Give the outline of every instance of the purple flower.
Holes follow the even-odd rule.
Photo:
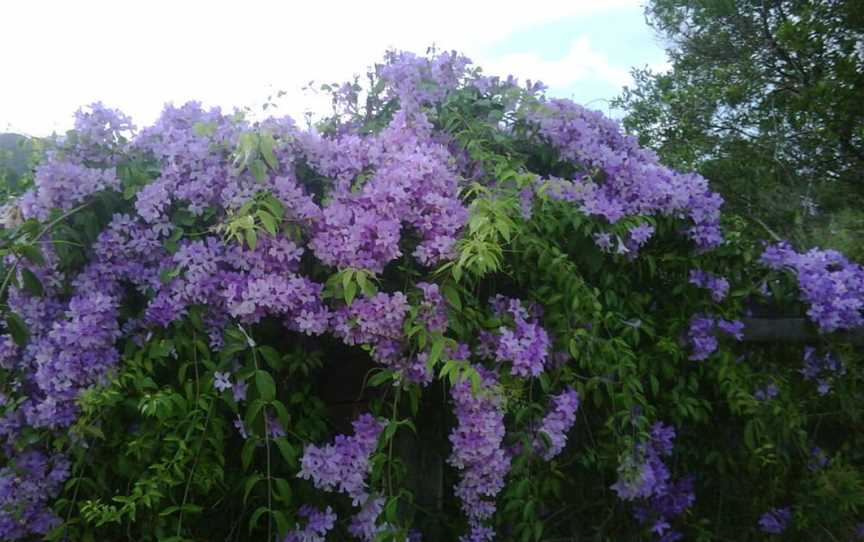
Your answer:
[[[776,397],[779,393],[779,389],[775,383],[771,383],[763,388],[756,390],[754,396],[757,400],[762,401],[767,401],[772,399]]]
[[[784,508],[775,508],[763,514],[759,521],[759,525],[762,531],[771,534],[781,534],[786,530],[792,518],[790,508],[786,507]]]
[[[743,340],[743,332],[744,326],[743,322],[736,320],[732,321],[719,319],[717,321],[717,327],[726,333],[733,336],[738,341]]]
[[[575,413],[579,406],[580,400],[578,392],[568,387],[564,392],[550,397],[553,407],[545,416],[538,430],[547,436],[550,442],[548,449],[540,438],[534,437],[534,448],[541,452],[544,459],[548,461],[552,459],[562,451],[567,442],[567,434],[575,422]]]
[[[452,431],[449,438],[453,448],[448,463],[461,471],[461,478],[455,488],[455,494],[462,500],[462,508],[469,520],[473,538],[462,538],[466,540],[482,540],[478,536],[486,536],[489,532],[482,523],[495,513],[495,496],[504,488],[504,480],[510,466],[510,459],[502,446],[505,431],[502,399],[496,392],[497,380],[493,373],[479,367],[474,367],[481,377],[481,385],[476,395],[472,389],[471,382],[466,378],[450,388],[458,424]]]
[[[611,252],[613,244],[611,236],[608,232],[603,232],[599,233],[595,233],[593,237],[595,245],[603,251],[606,252]]]
[[[688,335],[689,340],[693,350],[688,359],[700,361],[706,359],[718,348],[718,342],[714,334],[715,318],[698,315],[691,318]]]
[[[680,538],[680,534],[671,529],[670,520],[681,514],[695,502],[695,497],[692,476],[673,482],[668,468],[662,458],[672,454],[675,429],[658,421],[651,427],[649,439],[636,445],[632,451],[624,456],[624,460],[619,467],[619,480],[611,487],[621,499],[636,501],[632,512],[640,523],[651,525],[651,530],[663,540],[676,540]]]
[[[11,458],[0,470],[0,540],[14,540],[37,537],[41,538],[52,529],[61,523],[61,519],[55,515],[49,506],[49,501],[57,496],[70,473],[70,463],[66,457],[61,455],[49,455],[37,450],[28,450],[19,453]]]
[[[802,300],[809,305],[807,313],[811,320],[818,325],[822,332],[827,332],[864,326],[864,267],[847,259],[837,251],[813,249],[806,253],[797,253],[786,243],[780,243],[766,248],[760,260],[763,264],[773,269],[787,268],[792,270],[796,276]]]
[[[298,474],[299,478],[311,480],[315,487],[327,491],[339,491],[351,497],[355,506],[364,503],[368,496],[365,479],[371,470],[370,457],[377,447],[378,438],[384,426],[369,414],[365,414],[353,421],[354,435],[350,437],[339,434],[331,445],[320,446],[310,444],[305,447],[301,462],[301,468]]]
[[[630,236],[630,241],[638,248],[644,245],[654,234],[655,228],[649,224],[640,224],[640,225],[630,228],[629,232]]]
[[[222,372],[214,372],[214,388],[221,392],[233,387],[230,381],[230,374]]]
[[[334,527],[337,517],[329,505],[323,512],[308,505],[302,505],[298,511],[298,515],[307,520],[305,525],[302,529],[299,525],[283,539],[283,542],[325,542],[326,534]]]
[[[701,361],[708,358],[718,347],[718,342],[715,331],[718,328],[725,333],[731,335],[738,341],[743,340],[743,322],[736,320],[732,321],[716,318],[710,315],[698,314],[691,317],[688,333],[688,339],[692,348],[692,352],[688,359]]]
[[[730,286],[728,281],[724,278],[698,269],[690,270],[689,282],[699,287],[709,289],[713,300],[719,303],[726,297]]]
[[[249,435],[245,424],[239,413],[234,421],[234,426],[240,434],[243,439],[245,440],[249,438]]]
[[[37,218],[45,222],[53,209],[68,210],[83,202],[92,194],[107,189],[119,189],[120,183],[113,168],[105,169],[91,168],[57,156],[50,156],[48,160],[37,168],[34,179],[34,188],[22,195],[20,199],[21,210],[24,218]]]
[[[651,438],[646,442],[637,445],[634,451],[626,456],[619,468],[619,479],[611,487],[622,500],[631,500],[639,498],[648,498],[665,490],[670,474],[661,457],[670,454],[672,450],[672,441],[675,435],[674,429],[660,422],[656,422],[651,429]]]
[[[232,387],[233,397],[236,402],[244,401],[246,398],[248,387],[248,385],[245,381],[239,380],[234,383]]]
[[[358,538],[367,542],[373,542],[376,538],[378,534],[386,529],[386,525],[378,525],[377,520],[383,510],[385,499],[374,495],[367,498],[361,507],[360,511],[353,516],[349,525],[349,533]]]
[[[844,364],[829,352],[820,357],[814,348],[807,346],[804,351],[804,367],[798,371],[803,375],[805,380],[812,380],[817,382],[817,392],[821,395],[825,395],[830,392],[833,381],[846,374],[846,368]]]
[[[544,369],[549,356],[551,341],[548,335],[535,319],[530,318],[529,311],[517,300],[499,296],[492,300],[493,310],[499,316],[512,318],[512,327],[500,326],[497,335],[487,333],[480,335],[483,343],[480,354],[487,358],[492,354],[498,362],[508,362],[512,364],[511,374],[526,377],[539,375]]]
[[[722,198],[709,190],[707,180],[695,174],[680,174],[661,165],[656,154],[638,146],[636,138],[624,134],[616,122],[566,99],[541,100],[537,107],[524,109],[525,118],[538,126],[540,136],[555,147],[563,159],[590,170],[595,169],[602,172],[602,181],[587,176],[573,181],[559,181],[557,190],[550,192],[554,197],[556,192],[568,195],[587,214],[601,216],[614,224],[626,216],[653,215],[687,216],[693,225],[688,230],[688,235],[701,250],[718,246],[722,240],[719,223]],[[639,225],[630,233],[634,251],[648,239],[653,232],[648,225]],[[621,242],[619,252],[631,252]]]

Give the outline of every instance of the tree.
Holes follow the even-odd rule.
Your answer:
[[[864,195],[864,62],[864,3],[826,0],[654,0],[645,8],[648,21],[664,40],[672,66],[667,73],[654,73],[647,69],[635,71],[635,85],[625,90],[616,103],[627,112],[623,123],[672,166],[700,170],[725,197],[728,209],[763,220],[782,235],[811,243],[824,238],[823,231],[811,232],[814,225],[836,230],[838,221],[864,235],[864,219],[850,209],[861,209],[855,201]]]

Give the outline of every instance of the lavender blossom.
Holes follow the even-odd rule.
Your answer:
[[[759,526],[763,532],[771,534],[782,534],[787,528],[792,518],[791,512],[789,507],[783,508],[775,508],[765,513],[760,517]]]
[[[579,406],[580,401],[579,394],[571,388],[567,388],[564,392],[551,397],[553,409],[548,412],[541,423],[538,431],[546,435],[550,442],[547,448],[539,438],[534,439],[534,448],[541,452],[543,458],[548,461],[552,459],[562,451],[567,441],[567,434],[575,422],[575,413]]]
[[[510,467],[510,459],[502,447],[504,435],[504,415],[501,398],[496,394],[497,381],[494,374],[480,367],[475,367],[483,382],[477,394],[473,392],[471,382],[465,378],[450,389],[458,424],[449,435],[452,451],[447,463],[461,471],[461,478],[455,488],[455,493],[462,501],[462,509],[468,517],[472,534],[460,540],[492,540],[491,534],[482,523],[495,513],[494,497],[504,488],[504,479]]]

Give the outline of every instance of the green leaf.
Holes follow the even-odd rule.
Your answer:
[[[351,284],[353,278],[354,270],[350,269],[346,269],[341,272],[341,282],[343,290],[348,288],[348,285]]]
[[[275,478],[274,483],[276,487],[276,493],[279,500],[285,505],[290,505],[292,498],[293,493],[291,488],[289,484],[285,479],[279,478]]]
[[[275,236],[277,232],[277,224],[275,218],[269,213],[263,210],[258,210],[255,215],[260,219],[261,223],[264,228],[271,236]]]
[[[245,442],[243,447],[241,451],[241,463],[244,470],[248,470],[253,458],[256,447],[256,439],[249,437]]]
[[[26,268],[22,268],[22,276],[24,288],[36,297],[40,297],[45,293],[41,282],[33,272]]]
[[[161,270],[159,276],[161,284],[167,284],[171,282],[171,280],[178,276],[180,272],[179,268],[168,268]]]
[[[260,137],[259,146],[260,152],[266,163],[272,170],[277,170],[279,166],[278,162],[274,154],[273,150],[275,142],[273,136],[269,134],[265,134]]]
[[[391,440],[395,434],[398,429],[399,424],[391,421],[385,429],[383,437],[383,442],[387,442]]]
[[[283,403],[277,400],[273,400],[270,405],[275,409],[277,414],[277,418],[282,425],[286,427],[290,424],[291,419],[286,407]]]
[[[268,402],[275,399],[276,392],[276,388],[274,380],[268,372],[263,370],[258,370],[255,374],[255,384],[259,394],[263,400]]]
[[[256,473],[249,476],[246,480],[244,487],[243,500],[243,504],[246,505],[249,495],[256,484],[264,478],[260,475]]]
[[[254,229],[250,228],[245,230],[245,236],[246,242],[250,249],[255,250],[257,243],[257,234]]]
[[[286,515],[281,510],[275,510],[270,513],[276,522],[278,532],[280,536],[286,535],[291,528],[291,525]]]
[[[262,182],[266,179],[267,175],[267,170],[266,165],[261,159],[256,159],[249,164],[249,169],[253,176],[258,182]]]
[[[258,522],[263,514],[270,512],[269,508],[265,506],[261,506],[257,508],[250,518],[249,523],[249,533],[251,534],[257,526]]]
[[[428,365],[433,366],[440,359],[445,345],[445,338],[442,336],[438,336],[434,341],[431,347],[428,359]]]
[[[271,213],[277,220],[281,221],[284,216],[284,207],[282,203],[276,198],[269,193],[267,196],[263,198],[262,203]]]
[[[37,245],[27,244],[23,244],[16,247],[18,252],[27,260],[36,265],[43,266],[45,261],[40,249]]]
[[[398,520],[397,514],[398,510],[398,497],[394,497],[389,500],[385,506],[384,513],[385,518],[388,522],[392,524],[396,524]]]
[[[368,279],[367,272],[361,271],[356,273],[356,281],[360,288],[360,290],[364,296],[368,297],[372,297],[377,294],[377,289],[373,283]]]
[[[29,339],[29,330],[26,324],[22,318],[16,314],[11,312],[7,314],[6,321],[7,328],[18,346],[25,347]]]
[[[266,345],[257,347],[258,351],[262,356],[269,366],[277,370],[281,369],[283,364],[282,359],[282,355],[273,347]]]
[[[207,137],[215,133],[216,127],[216,122],[210,122],[207,123],[203,122],[198,122],[193,125],[193,132],[196,136],[201,137]]]
[[[280,453],[285,461],[293,468],[295,466],[297,455],[296,451],[292,445],[288,442],[286,438],[282,437],[274,439],[274,441],[279,449]]]
[[[368,384],[371,387],[375,387],[380,385],[393,379],[394,374],[393,371],[384,369],[377,373],[369,379]]]
[[[357,284],[352,281],[347,286],[344,291],[344,297],[346,304],[351,305],[356,295],[357,291]]]
[[[460,296],[458,292],[454,286],[448,283],[442,287],[442,292],[444,296],[448,302],[455,310],[460,311],[462,310],[462,305]]]
[[[251,429],[265,404],[263,400],[258,400],[252,401],[247,410],[244,418],[244,422],[247,427]]]

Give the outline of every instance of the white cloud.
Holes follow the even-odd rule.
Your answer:
[[[488,66],[490,73],[512,73],[521,77],[541,81],[551,88],[563,88],[579,81],[590,80],[601,81],[616,87],[631,83],[628,67],[613,66],[605,55],[593,49],[587,36],[582,36],[571,43],[570,49],[564,57],[556,60],[545,60],[535,53],[530,52],[507,55],[487,61],[483,66]]]
[[[529,52],[505,60],[484,57],[483,51],[515,31],[565,17],[602,13],[640,4],[638,0],[537,0],[533,2],[500,1],[495,3],[461,1],[415,2],[391,0],[377,2],[231,1],[152,0],[147,2],[32,0],[0,3],[0,47],[4,77],[0,89],[0,131],[11,129],[36,135],[65,130],[71,125],[71,113],[81,105],[98,100],[129,113],[139,125],[152,122],[166,101],[180,103],[193,99],[227,107],[260,104],[269,91],[288,90],[292,115],[302,114],[307,104],[320,111],[321,101],[303,95],[299,88],[310,81],[344,81],[378,59],[388,46],[420,52],[434,42],[442,48],[462,51],[481,64],[525,77],[535,73],[550,84],[569,78],[595,76],[617,81],[622,75],[585,41],[577,40],[564,61],[542,62]]]

